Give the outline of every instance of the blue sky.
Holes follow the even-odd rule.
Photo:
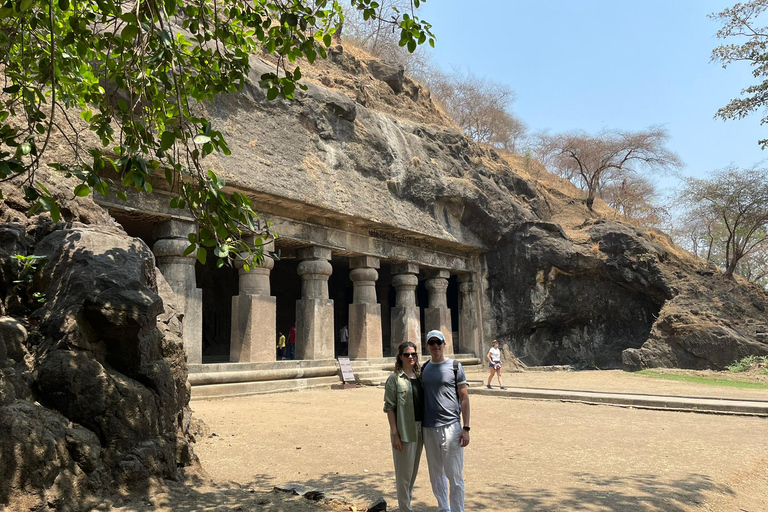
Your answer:
[[[721,42],[714,36],[720,26],[706,15],[733,5],[733,1],[695,0],[538,0],[426,0],[419,15],[432,23],[437,39],[436,49],[430,51],[434,64],[448,72],[453,64],[510,86],[518,96],[512,110],[534,131],[549,129],[553,133],[581,129],[594,134],[604,128],[639,130],[655,125],[665,126],[671,135],[668,145],[686,164],[683,174],[702,177],[731,163],[745,168],[768,158],[756,143],[759,138],[768,138],[768,127],[760,127],[758,114],[739,121],[713,120],[714,113],[753,81],[748,65],[733,65],[726,69],[709,61],[711,50]],[[661,193],[668,193],[680,184],[675,178],[655,178]]]

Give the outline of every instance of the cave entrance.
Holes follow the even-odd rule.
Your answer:
[[[197,287],[202,290],[203,315],[202,336],[202,363],[223,363],[230,362],[230,351],[232,307],[232,297],[238,294],[239,284],[238,272],[235,268],[225,265],[220,268],[216,268],[216,259],[209,250],[209,257],[205,265],[196,262],[195,267]]]

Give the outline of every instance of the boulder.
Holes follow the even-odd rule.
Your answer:
[[[391,62],[385,62],[374,60],[369,63],[369,69],[373,77],[386,83],[392,90],[395,94],[399,94],[403,91],[404,73],[404,69],[403,65]]]
[[[27,339],[27,331],[21,322],[14,318],[5,316],[7,317],[0,317],[0,363],[7,358],[17,362],[22,361],[26,353],[25,347],[25,343]]]
[[[178,467],[197,462],[189,443],[189,393],[180,314],[175,295],[156,269],[153,254],[143,242],[108,226],[89,226],[75,223],[40,232],[42,239],[30,238],[27,250],[44,258],[32,284],[46,293],[46,301],[29,316],[33,331],[28,334],[20,321],[6,317],[0,318],[0,357],[0,389],[0,461],[13,460],[13,464],[0,464],[0,505],[20,496],[60,510],[79,510],[86,506],[81,496],[97,497],[122,486],[128,490],[155,478],[177,478]]]

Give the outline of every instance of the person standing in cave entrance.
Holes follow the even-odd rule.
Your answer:
[[[295,358],[296,331],[295,325],[289,329],[288,341],[287,346],[287,359],[292,360],[296,359]]]
[[[340,356],[348,356],[348,347],[349,333],[348,326],[344,325],[341,329],[339,333],[340,339]]]
[[[279,331],[279,336],[276,348],[277,353],[276,354],[277,360],[281,360],[285,359],[286,341],[285,337],[281,331]]]
[[[500,389],[504,390],[507,388],[503,386],[502,380],[501,359],[501,352],[499,348],[499,342],[495,339],[492,346],[487,354],[487,359],[489,362],[490,374],[488,379],[487,388],[492,390],[491,382],[494,375],[497,375],[499,383]]]

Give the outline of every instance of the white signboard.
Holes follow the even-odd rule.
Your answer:
[[[355,383],[355,377],[353,372],[351,363],[349,358],[338,358],[337,360],[342,373],[342,377],[345,383]]]

